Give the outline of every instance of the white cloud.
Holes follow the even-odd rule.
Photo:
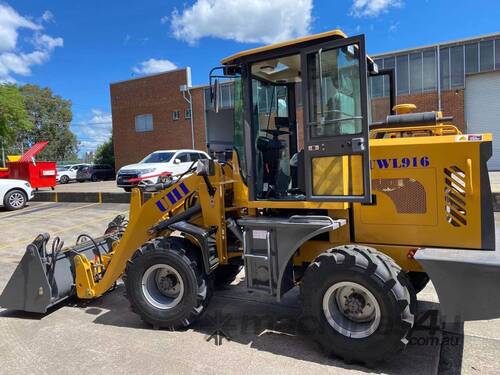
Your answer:
[[[0,82],[15,82],[14,74],[25,76],[30,75],[32,66],[42,64],[48,61],[52,52],[55,48],[63,46],[63,38],[55,38],[42,32],[44,27],[41,22],[49,22],[53,20],[53,16],[51,12],[47,11],[35,22],[30,18],[22,16],[14,9],[8,5],[0,3]],[[31,38],[28,38],[34,47],[33,51],[24,51],[18,43],[19,30],[25,29],[33,33]]]
[[[151,59],[141,62],[132,68],[133,72],[137,74],[153,74],[172,70],[177,69],[177,66],[172,62],[168,60],[157,59],[151,58]]]
[[[20,15],[12,8],[6,4],[0,4],[0,52],[13,50],[17,46],[18,33],[18,29],[23,28],[34,30],[38,30],[42,28],[30,20]]]
[[[34,44],[38,49],[52,51],[54,48],[63,46],[63,39],[59,37],[55,38],[52,37],[46,34],[42,34],[38,33],[35,36],[34,40]]]
[[[306,35],[309,31],[312,18],[312,0],[272,0],[197,0],[191,7],[187,7],[181,12],[175,10],[171,16],[171,25],[173,34],[177,39],[184,40],[191,44],[195,43],[203,37],[213,37],[241,42],[258,43],[272,43]]]
[[[164,16],[160,18],[160,23],[162,24],[166,24],[169,20],[169,16]]]
[[[403,1],[401,0],[354,0],[353,2],[351,14],[358,17],[374,17],[379,15],[380,13],[385,12],[390,8],[402,7]]]
[[[42,21],[47,22],[47,23],[54,22],[55,19],[53,13],[47,10],[41,16]]]
[[[399,26],[400,22],[398,22],[391,24],[389,27],[389,32],[393,33],[396,32]]]
[[[112,128],[112,118],[111,114],[98,109],[92,109],[89,120],[80,123],[72,124],[72,129],[75,133],[80,144],[81,151],[93,151],[101,144],[110,139]]]

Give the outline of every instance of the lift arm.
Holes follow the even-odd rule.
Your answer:
[[[112,287],[125,270],[126,263],[140,246],[150,239],[149,229],[168,214],[182,209],[185,198],[198,189],[200,182],[200,177],[194,174],[181,179],[168,188],[155,195],[142,205],[142,193],[137,189],[132,189],[129,222],[125,232],[120,240],[113,249],[112,257],[101,280],[96,281],[92,271],[92,266],[88,258],[83,255],[75,256],[76,278],[77,294],[79,298],[92,298],[99,297]]]

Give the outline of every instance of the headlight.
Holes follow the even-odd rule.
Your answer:
[[[138,171],[139,173],[137,174],[141,175],[148,174],[153,172],[156,170],[153,168],[149,168],[151,169],[145,169]]]
[[[31,187],[30,183],[27,183],[26,181],[25,185],[27,188],[31,188]]]

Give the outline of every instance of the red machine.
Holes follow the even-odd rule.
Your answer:
[[[35,160],[35,156],[45,148],[48,144],[48,142],[38,142],[23,155],[19,161],[7,163],[8,173],[5,177],[5,173],[0,174],[0,177],[25,180],[29,182],[33,188],[37,189],[43,187],[49,187],[53,189],[56,185],[56,177],[57,171],[55,162],[44,162]]]

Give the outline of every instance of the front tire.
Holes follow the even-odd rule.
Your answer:
[[[97,175],[91,175],[90,181],[91,180],[93,182],[97,182],[98,180],[98,179]]]
[[[69,183],[69,177],[65,175],[64,175],[60,177],[60,184],[65,184]]]
[[[5,195],[4,200],[4,206],[7,210],[12,211],[21,209],[26,206],[27,200],[26,194],[23,191],[18,189],[15,189],[10,191]]]
[[[332,249],[319,255],[309,266],[305,273],[301,287],[301,295],[305,320],[311,324],[308,328],[317,342],[329,353],[343,358],[347,362],[359,362],[372,367],[404,349],[407,341],[406,337],[413,325],[414,316],[410,309],[411,293],[405,284],[406,277],[403,272],[392,260],[373,249],[360,246],[347,245]]]
[[[155,328],[177,329],[190,326],[205,310],[211,295],[211,286],[209,280],[199,266],[197,259],[196,248],[187,240],[175,237],[153,239],[138,250],[127,264],[126,271],[123,277],[125,284],[127,296],[131,304],[133,311],[140,315],[141,319]]]

